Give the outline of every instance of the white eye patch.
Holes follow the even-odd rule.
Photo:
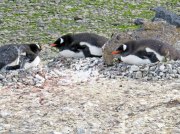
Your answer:
[[[127,48],[127,45],[123,44],[123,50],[124,52]]]
[[[40,45],[38,44],[35,45],[40,49],[41,49]]]
[[[61,45],[64,41],[64,39],[60,38],[60,43]]]

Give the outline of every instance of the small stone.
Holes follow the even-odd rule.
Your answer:
[[[174,78],[176,77],[175,74],[170,74],[171,77]]]
[[[164,76],[164,74],[165,73],[161,72],[160,71],[159,76],[163,77],[161,76]]]
[[[71,133],[72,132],[72,128],[68,127],[64,127],[62,130],[62,133]]]
[[[164,72],[165,68],[164,64],[163,66],[162,64],[159,68],[160,71],[163,72]]]
[[[173,71],[172,69],[173,74],[177,74],[178,72],[178,71],[174,69]]]
[[[52,132],[50,133],[52,134],[63,134],[60,132],[54,131]]]
[[[1,111],[0,113],[0,117],[5,118],[5,117],[10,116],[10,112],[8,111]]]
[[[139,72],[136,72],[135,78],[138,79],[142,78],[142,76],[143,76],[141,71],[137,71]]]
[[[167,69],[169,73],[172,73],[172,65],[171,64],[167,64]]]
[[[177,68],[177,73],[180,74],[180,67]]]
[[[1,73],[0,76],[0,80],[4,79],[5,77],[5,75],[4,77]]]
[[[138,18],[134,20],[134,24],[137,25],[142,25],[144,20],[145,19]]]
[[[36,78],[41,81],[46,81],[44,80],[46,79],[41,76],[37,74],[35,77]]]
[[[77,134],[85,134],[85,130],[82,128],[77,128]]]
[[[149,66],[144,67],[146,68],[141,69],[141,71],[147,71],[145,72],[149,71]]]
[[[130,72],[134,72],[139,71],[139,67],[135,65],[132,65],[129,71]]]
[[[151,68],[150,66],[150,71],[154,71],[156,68],[156,66],[152,66]]]

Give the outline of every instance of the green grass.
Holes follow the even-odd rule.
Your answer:
[[[133,24],[133,20],[137,18],[143,18],[150,19],[154,16],[154,12],[150,11],[150,8],[158,6],[163,6],[168,9],[178,13],[179,9],[177,5],[180,4],[179,0],[147,0],[137,3],[130,0],[125,2],[122,0],[61,0],[59,3],[51,2],[48,0],[41,1],[39,0],[32,0],[29,2],[22,0],[17,0],[15,1],[5,1],[0,3],[0,12],[1,16],[0,19],[3,23],[0,23],[0,44],[16,43],[37,42],[44,44],[52,43],[55,39],[54,35],[60,35],[73,32],[92,32],[100,34],[108,37],[114,32],[120,31],[124,31],[128,29],[135,29],[138,27]],[[75,21],[73,17],[78,16],[84,19],[81,21]],[[44,24],[38,24],[42,22]]]

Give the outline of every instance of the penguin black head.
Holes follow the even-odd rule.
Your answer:
[[[38,44],[27,44],[32,52],[36,54],[38,54],[42,49],[40,45]]]
[[[116,50],[112,52],[113,55],[118,54],[119,54],[123,55],[128,52],[130,48],[129,45],[123,44],[119,46]]]
[[[26,69],[36,66],[40,63],[40,60],[39,53],[41,50],[41,46],[38,44],[25,44],[30,48],[25,50],[26,56],[25,54],[23,61],[22,59],[23,68]]]
[[[59,49],[60,51],[63,50],[65,50],[63,49],[70,45],[73,41],[72,36],[71,34],[67,34],[65,35],[64,35],[57,39],[54,43],[49,46],[54,47],[55,47]]]

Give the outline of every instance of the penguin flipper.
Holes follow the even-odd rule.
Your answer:
[[[16,65],[14,66],[8,66],[7,65],[6,70],[13,70],[20,69],[20,65]]]
[[[156,54],[152,52],[140,51],[135,55],[137,55],[141,58],[144,59],[148,59],[153,63],[158,62],[159,61],[157,57],[156,58]]]

